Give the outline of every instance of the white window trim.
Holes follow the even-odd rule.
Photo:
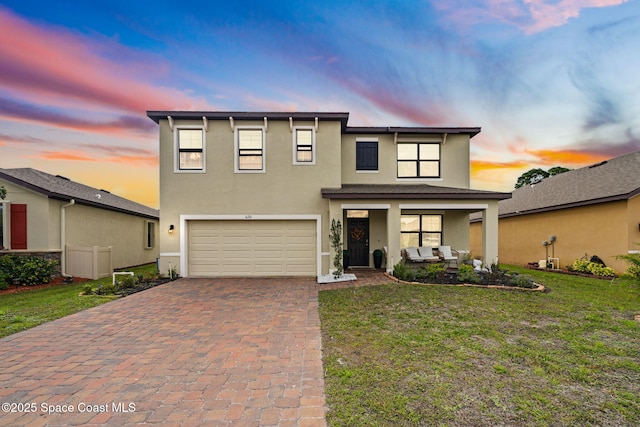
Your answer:
[[[266,173],[266,130],[264,126],[236,126],[234,129],[234,173],[242,174],[247,173],[251,174],[254,173]],[[261,130],[262,136],[262,170],[244,170],[239,168],[239,130]]]
[[[316,165],[316,136],[315,127],[311,126],[293,126],[292,146],[293,154],[292,153],[293,165],[310,166]],[[297,130],[310,130],[312,135],[312,162],[301,162],[297,160]]]
[[[11,202],[8,200],[0,200],[0,202],[3,206],[2,215],[3,215],[2,222],[4,242],[0,242],[0,246],[4,245],[4,249],[11,249],[10,245],[11,237],[10,233],[11,229],[9,221],[10,219],[10,214],[9,214],[11,206]]]
[[[206,173],[206,132],[204,126],[193,126],[184,125],[180,126],[174,126],[174,147],[173,151],[174,161],[174,173]],[[203,161],[202,165],[202,169],[180,169],[179,148],[179,130],[201,130],[203,139],[202,144],[203,144],[202,153]]]

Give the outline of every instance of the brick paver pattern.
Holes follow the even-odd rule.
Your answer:
[[[257,426],[325,426],[325,402],[317,292],[319,288],[312,278],[264,279],[182,279],[60,319],[0,340],[0,403],[16,403],[20,412],[0,412],[0,426],[93,425]],[[72,405],[75,412],[66,412],[63,405]],[[54,413],[46,414],[42,410],[51,408]]]

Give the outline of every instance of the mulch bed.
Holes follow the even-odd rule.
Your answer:
[[[534,267],[530,262],[527,266],[527,268],[534,270],[542,271],[561,274],[568,275],[578,276],[582,277],[599,279],[604,280],[612,280],[619,277],[618,275],[612,276],[602,276],[586,273],[571,271],[563,269],[552,269],[538,268],[537,263]]]
[[[117,295],[125,296],[155,287],[168,282],[172,280],[168,278],[160,278],[160,279],[149,282],[138,283],[136,286],[129,288],[122,289],[117,292]]]
[[[0,290],[0,295],[11,294],[30,290],[47,288],[57,286],[68,284],[64,282],[64,277],[60,276],[51,280],[49,283],[28,286],[24,285],[11,285],[8,289],[4,290]],[[73,277],[73,283],[82,283],[87,281],[90,279],[75,277]]]

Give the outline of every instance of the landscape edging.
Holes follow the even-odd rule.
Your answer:
[[[515,290],[524,291],[543,292],[546,290],[545,286],[534,282],[535,288],[525,288],[513,286],[491,285],[463,284],[437,284],[418,282],[412,282],[404,281],[392,275],[387,272],[383,273],[390,279],[398,283],[405,284],[415,285],[438,286],[451,286],[468,287],[489,288],[494,289]]]

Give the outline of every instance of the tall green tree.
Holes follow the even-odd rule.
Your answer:
[[[567,168],[559,166],[550,168],[547,172],[543,169],[539,168],[535,168],[528,171],[522,174],[517,180],[515,186],[516,189],[522,187],[526,185],[531,185],[536,183],[547,177],[556,175],[572,170]]]

